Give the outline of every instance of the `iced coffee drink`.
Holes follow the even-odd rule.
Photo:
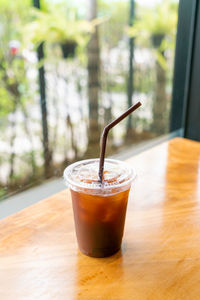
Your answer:
[[[134,171],[126,164],[118,160],[106,159],[104,165],[103,181],[99,183],[98,171],[99,163],[99,159],[92,159],[88,160],[80,161],[71,165],[65,169],[64,177],[71,190],[74,216],[76,233],[79,247],[84,254],[94,257],[104,257],[112,255],[120,249],[123,235],[128,198],[131,184],[135,177]]]

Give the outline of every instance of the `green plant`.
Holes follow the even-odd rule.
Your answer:
[[[21,124],[25,128],[25,132],[28,137],[29,141],[31,141],[31,136],[28,127],[28,114],[26,104],[31,101],[32,95],[27,77],[27,65],[26,60],[23,55],[22,38],[21,29],[28,20],[28,16],[27,12],[31,4],[31,0],[17,0],[13,2],[4,0],[0,0],[0,47],[0,113],[2,138],[10,148],[10,153],[6,153],[5,160],[1,159],[0,164],[4,165],[5,161],[9,164],[8,178],[3,178],[9,183],[16,174],[15,166],[17,154],[16,153],[14,145],[17,134],[17,126],[19,123],[17,119],[17,113],[20,109],[25,121]],[[34,154],[32,151],[31,156],[34,163]],[[1,152],[1,158],[5,155]],[[31,159],[27,159],[28,165]]]
[[[177,20],[177,12],[178,2],[174,0],[165,0],[155,5],[154,9],[141,6],[138,6],[138,12],[136,20],[134,22],[133,26],[127,28],[127,32],[129,36],[137,38],[137,44],[143,46],[148,46],[152,45],[153,47],[157,49],[161,52],[165,51],[167,49],[173,49],[175,41]],[[164,62],[158,54],[158,59],[164,67]]]
[[[152,37],[153,35],[166,36],[173,38],[175,37],[176,33],[177,16],[177,12],[178,2],[173,0],[165,0],[160,3],[156,5],[154,9],[141,6],[138,6],[138,11],[137,18],[134,22],[133,26],[128,28],[128,34],[138,39],[138,41],[143,45],[147,44],[148,39]]]
[[[175,42],[177,18],[177,12],[178,2],[174,0],[164,0],[156,5],[153,9],[138,6],[138,16],[132,27],[129,27],[128,34],[137,40],[138,45],[148,48],[151,47],[155,58],[155,64],[152,73],[155,72],[156,81],[153,88],[154,92],[154,99],[152,105],[152,112],[153,118],[151,126],[152,131],[157,134],[162,134],[168,132],[169,104],[169,99],[166,88],[169,77],[172,77],[171,67],[174,47],[175,47]],[[171,58],[167,55],[167,50],[169,54],[169,50],[171,50],[170,54]]]
[[[20,30],[23,26],[24,22],[28,21],[25,11],[29,6],[30,0],[17,0],[12,3],[9,1],[4,0],[0,0],[0,42],[1,40],[0,49],[0,116],[5,116],[14,110],[14,98],[23,98],[24,93],[28,94],[28,89],[25,71],[25,62],[21,54],[21,49],[20,45],[22,38]],[[12,52],[12,44],[17,44],[18,48],[16,52]]]
[[[89,36],[94,30],[95,25],[99,24],[99,20],[94,20],[90,22],[86,20],[80,19],[77,16],[74,10],[68,10],[68,14],[62,7],[54,5],[50,5],[44,10],[39,10],[33,7],[30,11],[32,21],[28,22],[23,30],[24,40],[26,44],[33,43],[35,47],[36,47],[43,42],[50,44],[58,43],[63,45],[67,43],[71,44],[75,43],[79,46],[85,46],[89,38]]]
[[[177,16],[177,12],[178,2],[174,0],[165,0],[156,5],[154,9],[146,8],[138,5],[138,14],[137,18],[134,22],[133,26],[129,27],[127,30],[128,35],[137,38],[137,44],[143,46],[143,47],[152,45],[156,49],[155,54],[157,58],[158,63],[162,66],[163,69],[167,69],[167,63],[165,57],[162,55],[166,49],[174,49],[175,40],[176,34]]]

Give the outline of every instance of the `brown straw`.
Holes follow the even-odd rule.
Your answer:
[[[101,148],[99,166],[99,181],[102,183],[103,178],[104,164],[105,155],[107,138],[109,131],[112,128],[125,118],[131,113],[134,111],[142,105],[141,102],[137,102],[136,104],[132,106],[120,116],[105,127],[102,134],[101,144]]]

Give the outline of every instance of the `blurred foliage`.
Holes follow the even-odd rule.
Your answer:
[[[177,14],[178,2],[174,0],[164,0],[161,2],[156,4],[153,10],[151,8],[142,6],[138,6],[137,16],[134,22],[133,26],[128,28],[128,32],[130,36],[137,38],[138,42],[143,45],[147,45],[149,39],[154,35],[162,35],[170,37],[172,39],[174,39],[176,34]]]
[[[128,17],[129,3],[126,1],[116,1],[113,3],[109,1],[101,0],[98,3],[98,13],[100,17],[107,17],[107,21],[101,25],[102,35],[102,44],[106,47],[113,48],[117,46],[120,41],[124,38],[124,32],[125,26],[127,26],[128,21]]]
[[[14,1],[0,0],[0,25],[1,23],[0,32],[0,116],[4,116],[11,112],[13,113],[15,100],[20,97],[24,99],[25,93],[27,96],[28,90],[28,85],[25,74],[25,62],[22,56],[21,45],[22,38],[21,29],[24,25],[27,20],[27,14],[26,10],[30,7],[30,0],[20,0]]]
[[[155,61],[158,61],[167,74],[168,84],[171,88],[172,82],[172,64],[175,42],[178,1],[164,0],[156,5],[154,9],[143,6],[137,0],[135,8],[135,24],[127,29],[129,18],[129,1],[120,1],[98,0],[98,19],[88,22],[85,15],[80,13],[79,4],[64,0],[60,1],[41,0],[41,11],[32,7],[32,0],[0,0],[0,113],[1,135],[7,134],[6,125],[11,125],[13,113],[16,108],[16,102],[20,110],[24,109],[31,99],[38,99],[37,85],[33,90],[31,79],[27,75],[27,68],[32,69],[37,73],[38,64],[30,62],[24,54],[24,50],[30,49],[32,54],[36,55],[35,50],[41,42],[45,42],[45,60],[39,63],[45,63],[47,79],[47,89],[55,84],[56,88],[52,87],[52,95],[47,91],[48,96],[47,100],[50,118],[53,110],[55,114],[55,104],[58,110],[57,120],[49,124],[50,142],[54,133],[56,137],[55,144],[54,169],[59,170],[60,176],[62,167],[73,160],[72,148],[73,134],[78,153],[84,153],[84,148],[79,150],[80,140],[85,133],[85,139],[87,144],[87,124],[85,132],[78,129],[88,123],[87,100],[87,72],[86,67],[87,63],[86,48],[90,35],[94,30],[95,26],[99,25],[99,31],[101,55],[101,88],[103,92],[102,103],[105,99],[105,107],[101,106],[100,110],[101,118],[103,118],[106,110],[113,109],[108,118],[115,117],[125,106],[127,88],[126,84],[128,65],[128,37],[135,37],[135,53],[145,47],[150,54],[150,61],[153,53],[155,58],[149,63],[144,59],[138,62],[135,54],[134,65],[134,92],[140,94],[147,95],[148,101],[147,115],[140,115],[136,116],[138,135],[138,140],[144,139],[143,131],[146,138],[151,137],[150,127],[152,119],[152,96],[155,91]],[[12,183],[16,185],[8,188],[18,190],[18,185],[23,186],[40,179],[42,175],[42,149],[32,147],[33,151],[29,150],[20,155],[16,153],[19,167],[12,176]],[[79,117],[79,110],[82,119],[75,123],[72,116],[72,129],[71,132],[66,122],[68,115],[64,116],[66,106],[71,104],[73,100],[68,98],[68,88],[76,90],[79,106],[75,108]],[[61,60],[61,44],[73,41],[78,45],[75,58],[67,61]],[[41,126],[37,118],[35,128],[27,127],[27,133],[21,134],[25,136],[30,130],[32,135],[41,136]],[[121,146],[124,142],[124,130],[122,124],[122,129],[117,132],[113,144],[117,139],[121,139]],[[0,164],[10,160],[8,152],[1,153]],[[6,195],[7,191],[0,182],[0,198]],[[12,52],[12,40],[18,43],[17,53]],[[155,46],[155,36],[161,37],[159,46]],[[59,90],[60,86],[64,87],[64,96],[59,96]],[[35,150],[36,156],[35,161],[30,162]],[[31,111],[27,111],[27,120],[31,117]],[[24,131],[25,120],[23,119],[21,127]],[[65,127],[62,134],[58,133],[61,127]],[[5,140],[9,143],[10,136],[4,136]],[[33,176],[35,167],[37,167],[36,177]],[[56,155],[60,156],[59,161],[55,159]],[[51,101],[54,96],[54,107]],[[119,93],[121,98],[116,98]],[[69,106],[66,110],[69,113]]]
[[[167,78],[171,78],[172,74],[172,70],[168,61],[168,56],[166,52],[170,51],[173,53],[175,46],[175,42],[177,26],[178,12],[178,0],[164,0],[161,2],[157,3],[153,9],[151,8],[140,5],[137,6],[137,14],[133,26],[126,28],[126,31],[130,37],[134,37],[137,45],[141,47],[148,48],[150,47],[154,53],[155,58],[158,63],[167,74]]]
[[[134,22],[133,26],[129,27],[127,31],[130,37],[136,37],[138,45],[145,47],[153,46],[155,50],[156,48],[155,54],[159,63],[163,69],[167,70],[167,62],[165,58],[162,54],[165,50],[174,49],[176,33],[177,25],[177,20],[178,16],[177,14],[178,2],[174,0],[164,0],[161,2],[156,4],[154,9],[148,8],[149,7],[138,6],[138,10],[137,17]]]
[[[92,22],[80,18],[78,14],[78,9],[75,7],[70,7],[63,2],[63,3],[54,4],[50,3],[42,6],[42,10],[38,10],[37,8],[33,8],[29,10],[30,18],[31,21],[27,23],[22,32],[24,37],[25,44],[27,45],[31,42],[36,48],[41,42],[52,43],[60,43],[75,42],[78,46],[83,47],[85,46],[89,39],[90,35],[94,30],[96,26],[100,24],[103,20],[97,19],[90,21]]]

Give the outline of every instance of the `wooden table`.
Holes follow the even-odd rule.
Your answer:
[[[100,259],[86,257],[78,251],[74,229],[71,201],[69,191],[66,190],[1,221],[0,226],[0,300],[30,300],[34,299],[43,300],[69,300],[73,299],[102,300],[145,300],[150,299],[191,300],[200,299],[200,143],[180,138],[176,138],[131,158],[129,162],[137,169],[138,178],[130,195],[122,250],[112,257]]]

